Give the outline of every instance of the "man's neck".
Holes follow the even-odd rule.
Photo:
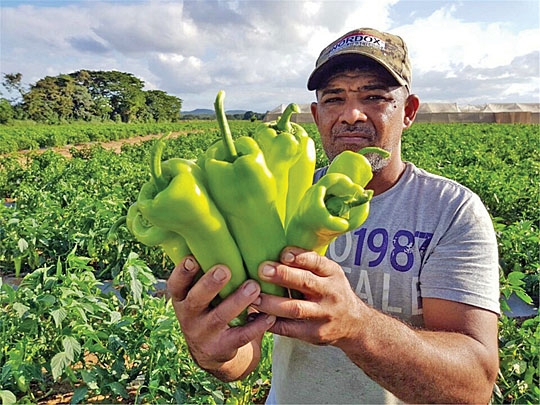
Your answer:
[[[375,173],[373,178],[366,187],[366,189],[370,189],[374,191],[374,195],[379,195],[386,191],[392,187],[398,182],[405,170],[406,166],[404,162],[400,159],[395,159],[389,163],[390,164],[379,171],[380,172]]]

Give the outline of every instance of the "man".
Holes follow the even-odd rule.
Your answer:
[[[377,146],[392,152],[388,160],[372,159],[374,176],[367,188],[374,190],[370,216],[361,228],[339,238],[330,247],[326,257],[294,247],[284,248],[280,263],[266,262],[259,267],[260,278],[302,292],[305,298],[298,300],[261,294],[256,281],[248,281],[216,308],[210,308],[210,302],[231,276],[229,270],[218,265],[192,285],[198,265],[192,258],[186,258],[173,272],[168,283],[175,310],[193,357],[202,368],[227,381],[242,378],[255,368],[260,358],[261,339],[266,330],[275,334],[272,386],[267,403],[361,403],[430,402],[488,403],[498,371],[497,324],[499,290],[496,240],[489,215],[477,196],[469,190],[453,181],[432,175],[401,160],[401,133],[413,123],[419,104],[418,97],[410,93],[411,71],[405,43],[397,36],[365,28],[347,33],[323,50],[308,81],[308,89],[316,91],[317,102],[312,104],[312,112],[320,133],[322,144],[330,160],[345,149],[358,150],[366,146]],[[244,327],[228,328],[227,323],[249,305],[259,313]]]

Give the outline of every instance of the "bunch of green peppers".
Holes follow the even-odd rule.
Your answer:
[[[265,260],[277,261],[283,248],[289,244],[325,254],[329,244],[338,236],[360,226],[369,215],[369,202],[374,192],[364,189],[372,177],[371,165],[364,155],[371,151],[387,157],[389,153],[377,148],[366,148],[358,153],[346,151],[336,157],[329,167],[327,172],[317,183],[312,184],[316,156],[314,143],[302,126],[291,122],[292,113],[299,112],[297,104],[290,104],[278,121],[259,124],[252,137],[244,136],[233,139],[223,108],[224,91],[219,91],[214,105],[222,139],[208,148],[196,162],[176,157],[162,162],[161,158],[165,144],[163,138],[158,140],[151,151],[150,180],[141,187],[137,201],[129,208],[126,218],[127,227],[139,242],[149,246],[160,246],[176,265],[187,254],[193,254],[205,272],[218,263],[231,268],[232,278],[219,294],[222,300],[234,291],[248,278],[257,279],[263,292],[283,296],[289,293],[283,287],[258,280],[258,266]]]

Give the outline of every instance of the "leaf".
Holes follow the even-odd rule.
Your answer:
[[[82,371],[81,369],[81,374],[83,381],[87,384],[89,388],[93,390],[97,390],[99,387],[97,383],[97,380],[95,371],[90,371],[83,369]]]
[[[74,361],[75,357],[79,355],[81,351],[81,346],[79,342],[73,337],[72,336],[68,336],[63,339],[62,343],[65,351],[71,363],[72,362]]]
[[[55,322],[55,326],[60,329],[63,320],[66,318],[67,314],[66,310],[63,308],[58,308],[58,309],[51,311],[51,315],[53,318]]]
[[[130,276],[130,288],[135,301],[138,303],[140,303],[142,299],[142,284],[137,278],[139,267],[134,265],[132,265],[128,267],[128,273]]]
[[[533,302],[532,298],[524,291],[516,290],[515,293],[521,300],[527,304],[532,304]]]
[[[31,316],[28,318],[24,319],[21,323],[19,327],[20,332],[26,333],[30,333],[35,334],[36,332],[39,328],[39,323],[35,316]]]
[[[1,282],[1,278],[0,276],[0,281],[1,286],[0,287],[0,291],[1,291],[7,295],[8,299],[8,303],[15,301],[16,293],[14,288],[8,284],[4,283]],[[4,299],[3,301],[2,299],[2,303],[5,303]]]
[[[502,299],[503,300],[500,300],[501,311],[506,312],[511,312],[511,309],[506,300]],[[507,296],[506,298],[508,298]]]
[[[7,223],[7,225],[18,225],[20,221],[20,219],[16,218],[11,218]]]
[[[109,386],[114,394],[122,396],[124,398],[128,398],[128,393],[126,389],[121,383],[117,382],[113,382],[109,384]]]
[[[188,397],[184,391],[179,387],[178,387],[174,393],[173,395],[174,399],[175,402],[179,404],[183,404],[188,402]]]
[[[19,278],[22,265],[22,257],[18,256],[19,257],[14,257],[13,260],[15,268],[15,272],[17,278],[18,276]]]
[[[112,324],[116,323],[120,321],[122,316],[120,312],[116,311],[111,311],[110,316],[110,324]]]
[[[25,314],[30,308],[27,306],[18,302],[17,302],[13,304],[13,309],[16,311],[19,318],[22,318]]]
[[[20,238],[17,244],[20,252],[22,253],[26,250],[28,249],[29,245],[27,241],[24,238]]]
[[[62,263],[60,259],[60,257],[59,256],[57,260],[56,271],[56,276],[59,277],[61,276],[63,272],[63,268]]]
[[[88,320],[83,308],[81,307],[76,307],[75,309],[79,314],[82,320],[86,323]]]
[[[526,319],[522,324],[522,328],[532,328],[537,324],[539,324],[540,327],[540,311],[538,311],[538,313],[536,317],[534,318]]]
[[[56,301],[56,297],[50,294],[46,294],[39,296],[37,299],[38,302],[47,305],[45,306],[49,306],[55,303]]]
[[[512,271],[512,272],[508,274],[508,281],[513,285],[521,285],[525,283],[521,280],[525,277],[525,274],[519,271]]]
[[[81,402],[85,398],[88,391],[88,387],[86,386],[81,386],[77,388],[76,388],[73,394],[70,404],[77,404]]]
[[[51,367],[53,375],[53,379],[56,380],[62,375],[64,370],[70,363],[69,357],[66,352],[60,352],[53,356],[51,360]]]
[[[522,360],[517,360],[519,361],[515,361],[512,365],[512,371],[519,375],[520,375],[525,372],[525,371],[527,368],[527,364],[526,362]]]
[[[0,390],[0,395],[1,403],[5,405],[11,405],[16,403],[17,399],[16,397],[11,391],[7,390]]]

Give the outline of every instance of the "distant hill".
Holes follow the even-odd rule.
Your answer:
[[[196,110],[186,111],[185,111],[180,112],[184,115],[199,115],[197,116],[208,115],[212,116],[216,114],[215,113],[214,110],[208,109],[194,109]],[[226,113],[228,115],[245,114],[246,111],[247,113],[247,110],[227,110]]]
[[[194,109],[196,110],[186,111],[181,111],[181,114],[186,115],[213,115],[216,113],[212,110],[210,109]]]

